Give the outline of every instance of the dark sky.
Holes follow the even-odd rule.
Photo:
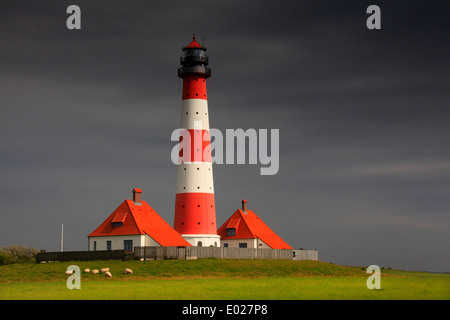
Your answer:
[[[260,176],[260,165],[214,165],[214,179],[218,225],[222,224],[240,205],[241,199],[292,247],[319,249],[319,259],[346,265],[368,265],[415,270],[450,271],[450,223],[450,29],[448,21],[449,1],[261,1],[2,1],[0,13],[0,201],[1,207],[0,246],[21,244],[51,251],[59,250],[61,224],[64,223],[65,250],[87,250],[87,237],[123,200],[131,198],[132,187],[142,187],[144,199],[167,221],[173,224],[177,167],[171,162],[170,153],[176,143],[170,140],[171,132],[179,126],[182,84],[177,75],[181,48],[191,41],[193,33],[207,46],[213,76],[207,81],[211,128],[221,129],[280,129],[280,170],[275,176]],[[381,7],[381,30],[368,30],[366,9],[371,3]],[[72,3],[81,7],[81,30],[68,30],[66,9]]]

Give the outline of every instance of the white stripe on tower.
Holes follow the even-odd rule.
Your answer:
[[[201,123],[203,130],[209,130],[208,102],[204,99],[186,99],[182,100],[181,121],[181,128],[188,129],[195,129],[195,122]]]

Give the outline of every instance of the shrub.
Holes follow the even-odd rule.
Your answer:
[[[22,245],[14,246],[2,247],[0,250],[0,265],[10,264],[17,263],[26,263],[35,262],[36,256],[39,251],[34,248],[28,248]]]
[[[0,265],[5,265],[14,263],[14,259],[12,257],[9,253],[2,250],[0,250]]]

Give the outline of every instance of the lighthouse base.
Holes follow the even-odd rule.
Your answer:
[[[181,236],[193,246],[198,246],[209,247],[211,246],[216,247],[220,247],[220,237],[219,235],[211,234],[182,234]]]

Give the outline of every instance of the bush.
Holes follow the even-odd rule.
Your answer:
[[[15,263],[12,261],[14,261],[11,255],[8,253],[1,250],[0,251],[0,265],[5,265]]]
[[[3,265],[17,263],[26,263],[35,262],[36,256],[39,251],[34,248],[28,248],[22,245],[14,246],[2,247],[0,250],[0,265]]]

